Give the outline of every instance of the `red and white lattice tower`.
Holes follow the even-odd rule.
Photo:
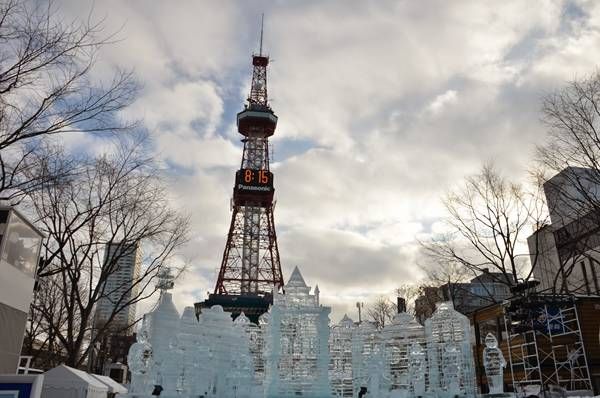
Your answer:
[[[269,105],[267,89],[267,68],[270,58],[262,54],[262,26],[261,28],[260,51],[252,57],[253,71],[250,95],[243,111],[237,114],[238,132],[244,137],[242,141],[244,145],[240,170],[236,171],[235,184],[233,190],[233,208],[231,222],[217,282],[214,291],[204,303],[197,303],[204,307],[219,304],[236,316],[243,311],[251,320],[256,320],[261,313],[265,312],[272,299],[271,292],[282,288],[283,281],[273,215],[273,201],[274,195],[273,174],[270,170],[268,138],[274,134],[278,119]]]

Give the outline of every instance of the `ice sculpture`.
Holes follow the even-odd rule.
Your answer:
[[[260,316],[258,322],[259,330],[258,339],[256,345],[260,346],[261,352],[260,350],[259,357],[255,363],[255,374],[258,382],[264,386],[266,374],[265,368],[266,366],[266,336],[268,332],[268,325],[270,321],[270,312],[266,312]]]
[[[229,379],[228,384],[233,391],[232,397],[250,397],[258,384],[255,378],[254,358],[250,350],[249,338],[253,331],[250,331],[256,327],[242,312],[236,319],[233,325],[232,334],[232,340],[230,344],[230,349],[232,357],[231,369],[228,375]]]
[[[274,301],[270,311],[270,317],[265,329],[266,350],[265,387],[265,396],[269,398],[281,398],[301,395],[305,397],[331,397],[328,375],[329,355],[328,347],[330,307],[319,306],[317,295],[310,295],[310,288],[306,284],[297,266],[285,287],[285,295],[274,292]]]
[[[359,396],[385,398],[434,396],[438,398],[475,396],[474,371],[469,320],[454,310],[450,303],[442,303],[423,328],[407,313],[399,313],[381,332],[369,321],[356,326],[347,316],[329,330],[329,307],[320,306],[318,287],[313,295],[296,267],[285,287],[285,295],[274,291],[272,308],[260,317],[258,327],[242,313],[234,322],[221,306],[204,309],[196,321],[193,307],[186,307],[180,319],[167,289],[173,286],[166,277],[156,309],[145,316],[137,341],[131,348],[128,357],[132,373],[130,396],[148,398],[153,390],[165,397],[246,398],[284,398],[289,397],[322,398]],[[487,347],[484,351],[484,365],[491,394],[502,393],[502,369],[506,364],[494,336],[490,334],[486,338]]]
[[[227,390],[226,381],[226,372],[223,371],[228,368],[231,361],[228,343],[230,339],[230,333],[228,333],[232,322],[230,314],[223,311],[222,306],[214,306],[209,309],[203,309],[200,317],[200,321],[202,325],[202,336],[209,350],[209,359],[211,363],[208,378],[208,392],[209,396],[217,396],[221,395],[225,396]]]
[[[489,394],[503,394],[503,370],[506,366],[506,362],[501,350],[498,346],[497,338],[489,332],[485,338],[485,344],[486,346],[483,351],[483,364],[487,378],[489,390]]]
[[[442,358],[442,388],[446,391],[449,396],[455,396],[461,393],[460,388],[461,371],[463,367],[461,363],[461,354],[457,345],[450,341],[443,345]]]
[[[346,315],[344,315],[340,322],[331,328],[329,348],[330,352],[330,369],[329,374],[333,392],[336,397],[353,397],[352,366],[352,334],[355,327],[353,320]]]
[[[177,380],[181,373],[180,360],[180,351],[174,348],[177,344],[176,339],[179,323],[180,316],[172,300],[172,294],[162,290],[157,308],[148,315],[150,318],[150,333],[149,340],[152,347],[154,364],[153,365],[155,375],[160,375],[160,384],[164,390],[163,395],[176,394],[176,390]],[[159,384],[156,380],[153,384]]]
[[[248,317],[247,318],[243,312],[234,320],[234,325],[242,331],[243,331],[245,340],[247,341],[251,359],[251,365],[254,371],[254,379],[257,384],[262,384],[264,380],[264,359],[263,355],[264,351],[264,343],[263,332],[259,326],[251,322]],[[260,318],[264,321],[263,317],[266,313]]]
[[[420,397],[424,395],[426,386],[427,362],[426,353],[422,344],[417,341],[415,341],[410,344],[408,355],[408,370],[411,388],[413,396]]]
[[[148,342],[148,322],[146,317],[144,317],[141,328],[138,332],[136,338],[136,342],[130,347],[127,359],[132,378],[129,390],[131,396],[140,396],[148,394],[151,392],[150,385],[151,382],[150,367],[152,363],[152,348]]]
[[[432,317],[425,321],[425,326],[428,356],[429,376],[429,391],[437,392],[438,396],[453,396],[458,395],[475,396],[475,377],[471,344],[471,332],[468,318],[454,310],[451,302],[445,302],[439,304]]]
[[[208,390],[205,396],[214,397],[248,397],[255,392],[252,383],[254,371],[251,362],[250,354],[245,336],[242,330],[234,327],[230,313],[224,312],[221,306],[216,305],[208,309],[203,309],[200,316],[201,334],[209,350],[207,361],[210,365],[208,373]]]
[[[363,389],[367,388],[369,396],[380,396],[383,391],[389,391],[389,370],[385,361],[383,346],[380,334],[374,324],[364,320],[354,331],[352,338],[352,366],[354,393],[356,395]]]
[[[185,307],[179,323],[179,332],[177,336],[178,349],[181,355],[180,372],[177,381],[177,386],[176,390],[183,396],[199,396],[207,392],[207,381],[208,365],[206,360],[208,357],[208,351],[201,335],[201,327],[195,316],[194,307]]]
[[[407,395],[412,389],[411,380],[409,372],[409,351],[412,343],[425,345],[425,330],[412,316],[404,312],[395,315],[391,323],[385,326],[381,332],[381,336],[383,343],[385,356],[390,374],[391,390],[399,390],[404,391]]]

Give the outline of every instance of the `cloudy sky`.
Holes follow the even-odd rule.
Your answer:
[[[107,32],[118,31],[119,41],[101,51],[95,73],[98,77],[109,76],[114,67],[133,68],[144,89],[128,114],[142,119],[153,140],[157,157],[167,166],[165,180],[172,189],[174,204],[192,216],[192,238],[182,254],[193,265],[173,292],[179,309],[205,298],[206,292],[213,289],[231,215],[229,209],[235,170],[240,166],[241,146],[234,119],[249,91],[252,52],[257,50],[260,15],[265,12],[265,47],[272,60],[269,75],[270,101],[280,120],[272,141],[277,202],[275,217],[285,280],[297,264],[309,285],[319,285],[323,302],[333,306],[334,322],[345,312],[356,318],[354,303],[392,292],[396,286],[420,279],[417,238],[425,238],[439,227],[444,216],[439,199],[444,192],[478,170],[483,161],[493,160],[505,175],[521,179],[531,160],[535,144],[546,138],[540,119],[540,98],[568,80],[594,72],[600,53],[600,3],[592,1],[346,1],[340,1],[58,0],[54,5],[65,18],[105,18]],[[68,138],[75,149],[90,138]]]

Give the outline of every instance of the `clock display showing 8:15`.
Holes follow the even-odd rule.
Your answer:
[[[273,186],[273,175],[270,171],[266,170],[248,169],[240,169],[237,173],[237,183],[250,186]]]

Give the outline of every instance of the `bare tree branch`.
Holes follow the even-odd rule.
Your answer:
[[[169,195],[161,183],[159,171],[154,168],[152,161],[144,156],[142,142],[118,142],[118,152],[93,159],[80,159],[76,162],[70,157],[64,154],[54,162],[61,168],[61,162],[79,165],[69,175],[30,193],[27,200],[37,218],[36,222],[46,235],[43,250],[44,261],[39,264],[38,277],[42,283],[55,285],[58,297],[39,294],[32,307],[39,325],[32,325],[31,335],[35,335],[34,327],[43,329],[46,335],[51,335],[64,354],[65,362],[72,366],[80,366],[85,360],[92,346],[114,328],[117,315],[154,294],[156,278],[171,262],[178,248],[187,240],[188,219],[169,207]],[[106,283],[119,269],[119,260],[139,245],[143,248],[143,265],[139,276],[129,283],[117,286]],[[96,305],[102,300],[109,300],[113,308],[107,316],[95,325],[93,320]],[[107,245],[115,245],[118,249],[111,257],[105,254]]]

